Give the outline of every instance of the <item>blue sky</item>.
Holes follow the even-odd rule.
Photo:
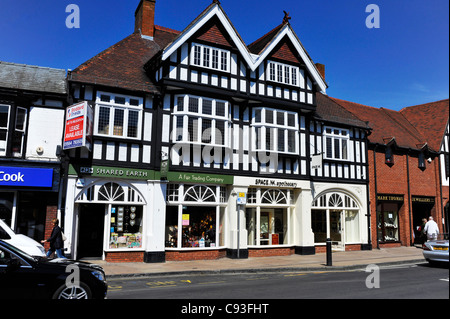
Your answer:
[[[409,106],[449,98],[449,0],[228,0],[222,0],[221,5],[245,42],[249,44],[280,24],[284,15],[283,10],[289,12],[291,17],[290,23],[313,60],[326,65],[326,80],[329,86],[327,93],[331,96],[376,107],[384,107],[397,110]],[[67,69],[72,69],[134,32],[134,12],[140,0],[43,0],[39,1],[23,0],[1,0],[0,13],[0,61],[20,63]],[[212,0],[157,0],[155,23],[163,26],[181,31],[210,4]],[[65,22],[67,17],[66,6],[72,3],[80,7],[80,29],[67,29]],[[366,12],[366,6],[372,3],[378,5],[380,12],[380,28],[366,28],[366,18],[371,14]]]

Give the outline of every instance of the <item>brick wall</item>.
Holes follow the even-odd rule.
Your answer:
[[[412,237],[411,232],[412,205],[409,200],[408,193],[408,162],[409,164],[409,187],[411,196],[420,196],[435,197],[435,202],[431,214],[441,227],[440,221],[442,217],[442,205],[440,198],[439,172],[437,158],[430,163],[426,161],[426,169],[422,170],[418,168],[418,161],[417,157],[402,155],[394,154],[394,165],[390,166],[385,164],[385,153],[377,152],[376,154],[377,194],[390,194],[403,195],[404,199],[403,205],[399,208],[399,235],[400,243],[396,245],[410,246]],[[371,234],[373,247],[377,247],[376,204],[374,166],[373,150],[369,150],[368,158],[370,187]],[[392,247],[393,244],[382,244],[383,247]],[[412,225],[414,227],[419,225]]]
[[[281,256],[287,256],[291,255],[295,253],[295,249],[292,247],[286,247],[284,248],[265,248],[267,249],[261,248],[249,248],[248,251],[248,256],[251,257],[260,257]]]
[[[166,251],[166,261],[179,261],[200,260],[213,260],[222,258],[226,257],[226,249],[220,250],[210,250],[188,251]]]
[[[144,258],[144,252],[105,252],[105,260],[108,262],[118,263],[121,262],[143,262]]]
[[[46,211],[45,227],[44,234],[44,239],[46,240],[51,237],[51,234],[54,226],[52,220],[57,217],[57,206],[48,205]],[[44,245],[44,247],[47,251],[50,247],[50,244],[51,243],[47,242]]]

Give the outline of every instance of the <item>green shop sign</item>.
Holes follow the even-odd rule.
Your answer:
[[[210,174],[179,172],[168,172],[168,180],[171,182],[194,183],[222,184],[229,184],[229,185],[233,184],[234,180],[234,176],[222,175]]]
[[[117,167],[95,166],[81,166],[69,165],[69,175],[76,175],[106,178],[119,178],[128,179],[151,180],[155,180],[155,171],[151,170]]]

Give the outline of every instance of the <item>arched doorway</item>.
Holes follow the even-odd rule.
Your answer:
[[[320,194],[313,200],[311,212],[312,228],[315,240],[315,244],[324,244],[329,237],[332,242],[332,246],[334,250],[345,250],[345,245],[351,243],[357,243],[361,241],[360,216],[360,208],[356,200],[349,194],[338,191],[332,191]]]
[[[78,193],[75,199],[77,218],[77,231],[76,254],[77,259],[85,258],[99,259],[103,259],[105,251],[127,251],[143,248],[142,238],[144,221],[144,208],[146,204],[142,195],[136,188],[124,182],[114,181],[95,181],[86,187]]]

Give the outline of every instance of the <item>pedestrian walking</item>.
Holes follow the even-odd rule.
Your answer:
[[[437,223],[434,221],[432,216],[430,216],[428,221],[425,226],[424,230],[427,235],[428,241],[432,240],[436,240],[439,233],[439,231]]]
[[[427,219],[423,217],[421,226],[419,226],[420,238],[420,243],[422,244],[426,242],[427,238],[425,230],[426,222],[427,224]]]
[[[59,220],[55,218],[52,222],[54,226],[51,235],[51,237],[46,240],[42,240],[41,243],[43,244],[46,242],[50,242],[50,248],[47,252],[47,257],[49,257],[54,253],[56,252],[57,257],[60,258],[66,258],[63,253],[63,242],[62,231],[60,227],[59,226]]]

